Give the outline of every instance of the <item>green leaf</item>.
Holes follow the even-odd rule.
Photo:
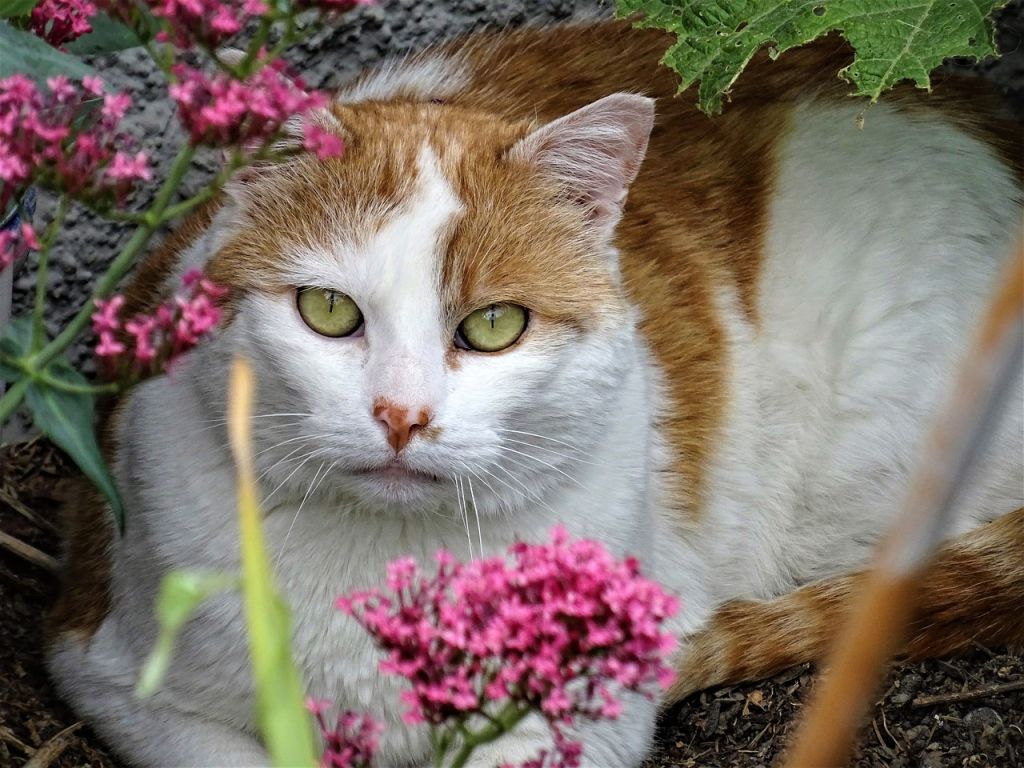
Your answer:
[[[39,0],[0,0],[0,19],[7,18],[26,16],[34,9]]]
[[[756,52],[768,44],[773,56],[838,29],[857,51],[853,63],[839,74],[857,86],[855,92],[876,101],[881,93],[901,81],[911,79],[920,87],[929,88],[929,73],[951,55],[982,58],[995,53],[991,12],[1006,4],[1004,0],[777,0],[618,0],[617,13],[622,18],[638,13],[646,15],[637,26],[661,28],[676,34],[676,42],[666,53],[662,61],[681,75],[680,91],[699,81],[699,105],[706,113],[720,112],[724,95]]]
[[[58,389],[35,377],[30,383],[26,392],[26,401],[36,426],[68,454],[84,473],[108,499],[120,532],[124,530],[124,511],[119,494],[96,441],[94,418],[94,395]],[[52,378],[75,386],[88,387],[88,381],[66,363],[61,361],[47,368],[47,374]]]
[[[273,764],[277,766],[314,766],[318,763],[314,752],[311,719],[303,704],[303,688],[299,673],[291,654],[291,633],[289,612],[275,586],[268,552],[265,544],[255,476],[253,471],[249,430],[253,392],[251,367],[244,361],[236,358],[229,387],[229,429],[237,467],[239,524],[243,572],[243,590],[253,672],[257,696],[257,720]]]
[[[19,368],[9,363],[28,354],[31,340],[31,316],[21,316],[13,319],[3,327],[3,335],[0,339],[0,379],[13,383],[24,376],[24,372]]]
[[[88,75],[96,75],[95,71],[76,57],[63,53],[32,34],[15,28],[5,21],[0,21],[0,79],[19,73],[27,75],[40,84],[44,84],[47,78],[57,75],[64,75],[78,79]]]
[[[140,46],[142,42],[133,30],[104,13],[100,12],[90,18],[93,31],[65,45],[68,51],[77,55],[93,55],[114,52]]]
[[[174,644],[183,626],[201,604],[216,594],[238,588],[238,580],[221,574],[213,574],[190,570],[175,570],[167,573],[161,581],[156,603],[156,614],[159,626],[159,633],[154,649],[142,667],[135,693],[140,697],[147,697],[155,693],[162,683],[170,666]]]

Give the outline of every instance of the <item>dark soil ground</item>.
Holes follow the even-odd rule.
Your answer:
[[[72,469],[45,441],[37,440],[0,448],[0,767],[117,768],[118,764],[90,730],[59,699],[46,677],[41,658],[43,616],[55,589],[54,559],[57,555],[59,508]],[[1024,658],[999,649],[979,648],[966,657],[895,666],[863,733],[854,766],[858,768],[943,768],[955,766],[1014,768],[1024,765]],[[750,768],[770,765],[781,753],[813,681],[813,670],[803,665],[767,681],[720,688],[695,695],[663,714],[656,753],[647,764],[649,768],[685,767]],[[13,539],[29,547],[15,555]]]

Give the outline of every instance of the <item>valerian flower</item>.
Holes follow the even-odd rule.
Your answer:
[[[0,211],[31,184],[36,184],[99,204],[123,200],[135,182],[151,178],[145,152],[127,153],[133,141],[120,130],[119,123],[132,102],[126,95],[105,93],[102,81],[95,77],[85,77],[79,85],[62,76],[50,78],[44,91],[22,74],[0,80]],[[81,128],[74,132],[72,126],[93,103],[100,107],[90,119],[80,120]]]
[[[664,662],[675,641],[662,625],[678,610],[678,601],[655,583],[642,577],[636,559],[615,560],[598,542],[572,539],[558,526],[547,544],[514,544],[508,558],[496,557],[463,564],[446,552],[438,553],[436,574],[427,578],[410,559],[397,560],[388,567],[387,591],[369,590],[338,598],[337,609],[357,619],[386,654],[380,670],[407,678],[411,687],[402,694],[407,722],[453,727],[481,714],[536,712],[546,719],[554,735],[555,752],[537,757],[541,764],[577,765],[582,749],[568,737],[566,728],[583,719],[616,718],[620,709],[617,695],[628,690],[652,697],[672,680],[672,671]]]
[[[331,708],[331,702],[309,698],[306,703],[307,708],[314,714],[324,743],[324,749],[320,764],[324,768],[369,768],[378,746],[383,727],[369,716],[357,714],[349,711],[340,712],[331,725],[325,715]]]
[[[95,352],[104,362],[107,375],[127,384],[166,371],[177,357],[196,346],[217,327],[222,315],[218,302],[227,294],[227,290],[213,283],[196,270],[191,270],[183,278],[183,291],[171,300],[160,305],[150,314],[140,314],[126,320],[121,315],[126,299],[120,295],[95,302],[96,310],[92,316],[93,329],[99,338]]]
[[[30,16],[30,23],[33,32],[52,46],[58,47],[92,31],[90,18],[96,14],[97,9],[95,5],[87,0],[43,0],[34,7]]]
[[[242,82],[223,72],[210,75],[184,64],[174,65],[172,72],[177,81],[170,88],[170,94],[177,104],[179,116],[193,143],[220,146],[257,145],[276,136],[291,117],[304,115],[327,106],[328,100],[324,94],[307,91],[303,79],[286,75],[284,62],[277,60],[267,63]],[[306,125],[306,146],[321,157],[340,154],[342,141],[311,125]]]

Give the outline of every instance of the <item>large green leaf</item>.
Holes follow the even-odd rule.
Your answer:
[[[31,318],[27,316],[21,316],[13,319],[2,328],[4,334],[0,338],[0,379],[9,382],[17,381],[24,375],[23,371],[10,362],[28,353],[31,339]]]
[[[66,49],[70,52],[77,55],[93,55],[114,52],[139,46],[142,42],[134,31],[120,22],[116,21],[106,14],[101,12],[90,18],[92,28],[91,32],[67,44]]]
[[[638,13],[644,14],[639,26],[661,28],[676,34],[676,42],[667,52],[662,61],[681,75],[680,91],[699,81],[699,105],[708,113],[721,111],[723,96],[756,52],[765,45],[773,56],[833,31],[840,31],[857,52],[853,63],[840,74],[854,84],[856,93],[877,100],[881,93],[901,81],[911,79],[920,87],[929,88],[929,73],[949,56],[984,57],[995,53],[991,12],[1007,3],[1001,0],[618,0],[617,13],[623,17]]]
[[[7,18],[26,16],[32,11],[37,4],[38,0],[0,0],[0,19]]]
[[[58,50],[34,35],[14,27],[5,21],[0,21],[0,79],[19,73],[25,74],[42,85],[49,76],[64,75],[78,79],[87,75],[96,75],[95,71],[79,59]]]
[[[114,514],[119,530],[124,529],[124,512],[120,497],[97,443],[95,433],[94,396],[86,392],[72,392],[51,386],[42,379],[36,378],[31,381],[26,392],[26,400],[35,425],[69,455],[84,473],[106,497]],[[47,372],[50,377],[76,387],[88,388],[88,381],[66,363],[61,362],[48,367]]]

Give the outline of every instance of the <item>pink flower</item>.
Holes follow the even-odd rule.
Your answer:
[[[0,230],[0,272],[5,269],[28,250],[40,250],[41,246],[35,231],[31,224],[24,222],[18,227]]]
[[[563,728],[577,719],[615,718],[621,710],[614,691],[632,691],[651,696],[671,681],[671,668],[664,662],[675,641],[661,625],[678,610],[678,601],[641,575],[636,559],[615,560],[598,542],[571,539],[561,527],[553,529],[549,544],[516,544],[509,549],[511,561],[498,557],[461,564],[445,552],[439,552],[436,576],[426,578],[409,558],[391,563],[387,575],[388,593],[371,590],[340,597],[335,606],[365,627],[386,655],[380,670],[407,678],[412,687],[403,696],[407,721],[442,725],[465,721],[471,714],[509,706],[520,712],[534,711],[546,718],[555,736],[556,750],[540,761],[556,758],[564,765],[578,765],[581,747],[564,736]]]
[[[86,0],[43,0],[31,11],[30,22],[33,32],[51,45],[57,47],[62,45],[92,31],[89,20],[97,11],[96,6]]]
[[[132,157],[124,153],[119,152],[115,154],[112,161],[106,170],[106,175],[113,179],[121,181],[129,181],[138,180],[149,181],[152,177],[148,164],[148,158],[145,152],[140,151]]]
[[[125,304],[125,297],[117,295],[108,300],[97,300],[92,320],[93,329],[100,339],[95,351],[106,363],[108,374],[129,383],[167,370],[177,357],[194,347],[214,331],[223,314],[216,303],[226,296],[228,290],[211,282],[197,270],[192,270],[183,278],[184,291],[156,308],[150,315],[140,314],[124,322],[120,313]]]
[[[177,105],[180,118],[194,144],[209,144],[217,146],[236,146],[248,143],[259,143],[278,135],[288,119],[325,106],[328,100],[323,94],[306,92],[303,80],[285,75],[283,62],[277,60],[267,63],[245,81],[237,81],[222,71],[211,76],[184,64],[177,64],[171,69],[177,81],[168,90]],[[312,145],[319,154],[336,152],[338,145],[314,131]]]
[[[345,148],[341,138],[312,123],[307,123],[304,127],[304,134],[303,149],[313,153],[321,160],[341,156]]]
[[[316,718],[325,746],[320,765],[324,768],[369,768],[374,754],[377,750],[383,726],[366,715],[360,715],[347,711],[339,713],[333,726],[329,726],[325,714],[331,707],[331,701],[309,698],[305,705]]]
[[[149,179],[144,153],[131,155],[123,151],[132,140],[119,130],[119,122],[130,104],[130,99],[124,94],[103,94],[103,84],[96,78],[85,78],[81,87],[61,76],[50,78],[44,92],[22,74],[0,80],[0,211],[28,185],[35,183],[100,205],[122,200],[130,190],[133,181]],[[73,134],[71,128],[79,119],[84,102],[102,94],[104,103],[98,118]]]

